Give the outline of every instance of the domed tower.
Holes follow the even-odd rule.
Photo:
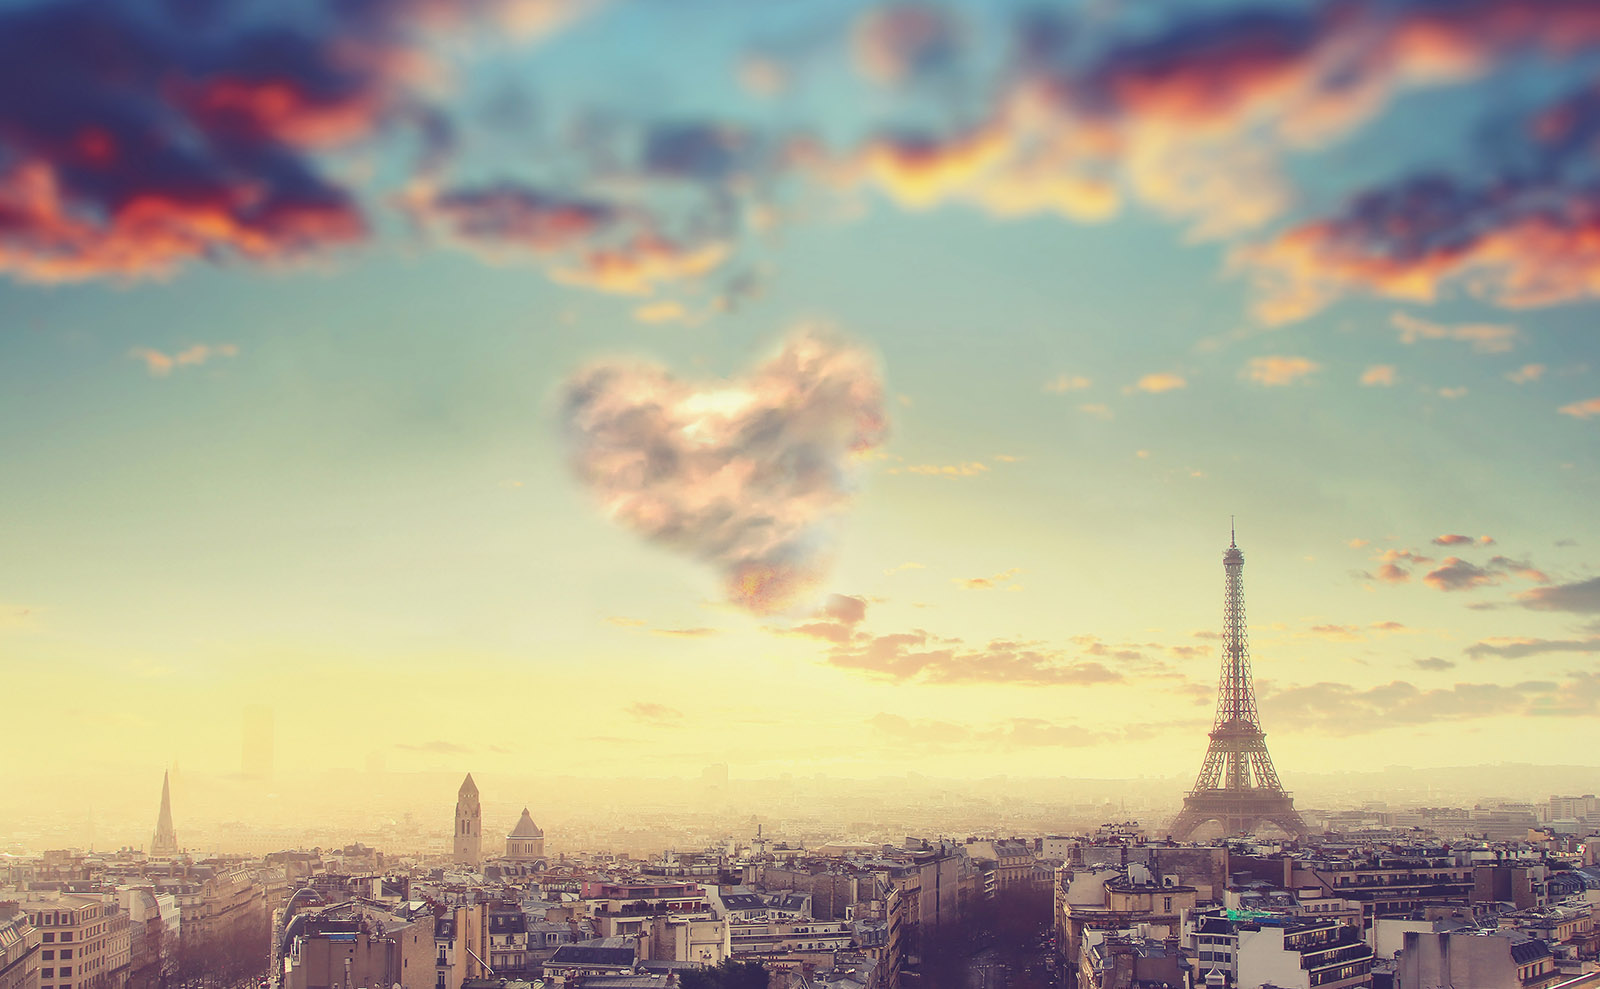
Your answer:
[[[525,807],[516,826],[506,839],[506,857],[512,861],[528,863],[544,862],[544,834],[532,820],[529,810]]]
[[[459,789],[455,815],[454,849],[453,860],[457,863],[477,868],[481,861],[481,811],[478,790],[469,772]]]

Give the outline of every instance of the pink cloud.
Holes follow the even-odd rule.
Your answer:
[[[781,610],[813,586],[826,569],[826,528],[851,502],[853,462],[881,444],[887,432],[881,384],[875,361],[864,351],[827,332],[803,331],[791,336],[778,355],[739,380],[685,383],[658,366],[610,362],[591,366],[570,377],[564,389],[563,410],[574,470],[612,519],[647,538],[710,563],[722,573],[730,599],[753,613]]]

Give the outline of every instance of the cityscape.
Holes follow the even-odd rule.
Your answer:
[[[1600,989],[1600,431],[1600,2],[1570,0],[0,0],[0,803],[0,989]]]

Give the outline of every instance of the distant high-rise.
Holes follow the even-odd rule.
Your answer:
[[[171,809],[169,774],[164,773],[158,821],[152,840],[150,852],[151,856],[174,856],[178,854],[178,849]]]
[[[241,771],[246,778],[262,780],[269,779],[273,772],[274,740],[274,723],[271,709],[260,705],[251,705],[243,711]]]
[[[454,846],[453,860],[459,864],[469,865],[475,868],[481,863],[481,810],[478,790],[469,772],[459,789],[455,815]]]
[[[1233,538],[1225,555],[1225,634],[1217,709],[1206,757],[1194,787],[1186,797],[1182,810],[1170,827],[1170,836],[1182,841],[1208,820],[1220,822],[1228,835],[1251,832],[1259,823],[1269,822],[1298,838],[1309,831],[1277,777],[1259,721],[1248,650],[1243,587],[1244,557]]]

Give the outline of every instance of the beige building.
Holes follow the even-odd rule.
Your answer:
[[[40,930],[39,989],[101,989],[108,985],[107,924],[104,905],[95,897],[50,893],[30,893],[22,908],[27,911],[29,923]]]
[[[27,917],[17,909],[14,903],[0,904],[0,989],[40,989],[39,977],[42,939],[40,931],[29,923]]]
[[[1083,932],[1087,929],[1116,931],[1142,924],[1158,929],[1148,936],[1163,937],[1178,933],[1183,913],[1194,909],[1197,899],[1196,888],[1172,883],[1130,880],[1120,869],[1058,869],[1054,898],[1054,923],[1058,936],[1058,950],[1062,957],[1076,964],[1081,952]]]

